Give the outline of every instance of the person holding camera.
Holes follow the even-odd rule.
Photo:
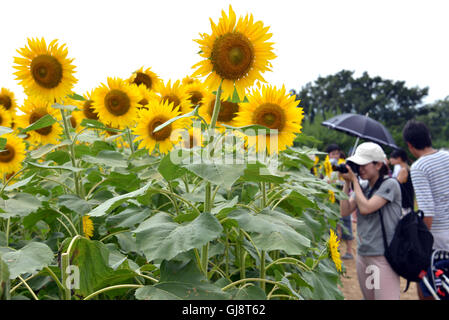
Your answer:
[[[385,228],[387,243],[391,242],[396,226],[402,215],[402,203],[401,190],[397,179],[388,179],[388,168],[386,164],[386,156],[380,145],[370,142],[359,144],[356,150],[355,154],[347,159],[346,166],[338,170],[345,183],[342,191],[349,195],[352,183],[353,193],[349,199],[340,201],[341,216],[349,216],[355,209],[357,216],[357,255],[356,266],[359,283],[364,299],[369,300],[389,300],[400,299],[400,277],[393,270],[384,256],[385,250],[379,211],[382,212]],[[359,177],[368,183],[360,185]]]

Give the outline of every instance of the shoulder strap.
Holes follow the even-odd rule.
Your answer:
[[[384,244],[385,252],[387,252],[388,246],[386,235],[385,227],[383,219],[382,210],[383,209],[379,209],[378,211],[379,213],[381,225],[383,240]]]
[[[384,224],[382,212],[382,208],[381,207],[378,211],[380,218],[382,233],[385,251],[386,253],[387,251],[388,245],[386,237],[385,225]],[[384,181],[390,179],[388,178],[384,180],[383,177],[379,177],[369,194],[368,196],[368,200],[372,195],[380,186],[383,182]]]

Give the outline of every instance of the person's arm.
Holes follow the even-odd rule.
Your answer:
[[[363,192],[357,179],[355,179],[354,186],[354,191],[356,195],[356,200],[357,206],[360,212],[360,214],[365,215],[370,214],[376,212],[381,208],[387,203],[387,200],[379,196],[375,195],[373,196],[369,199],[366,198]]]
[[[418,206],[418,208],[424,212],[424,216],[423,221],[430,231],[432,226],[434,213],[435,213],[435,204],[430,186],[429,181],[425,173],[421,170],[415,168],[411,170],[411,174],[412,182]]]
[[[344,200],[340,200],[340,212],[342,217],[345,217],[350,215],[356,208],[356,204],[355,200],[352,196],[351,198]],[[345,181],[343,188],[343,192],[349,196],[349,192],[350,188],[349,187],[350,183],[349,181]]]
[[[379,196],[375,195],[368,199],[365,196],[360,185],[357,177],[347,164],[348,173],[340,175],[347,181],[351,181],[352,182],[355,195],[355,202],[356,206],[359,210],[360,214],[364,215],[374,213],[387,203],[387,200]]]
[[[397,180],[402,184],[406,182],[408,177],[408,172],[406,168],[401,168],[397,177]]]

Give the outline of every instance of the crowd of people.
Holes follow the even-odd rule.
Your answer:
[[[449,152],[433,148],[430,132],[424,123],[409,120],[403,129],[403,138],[410,152],[416,159],[411,166],[406,150],[395,149],[388,158],[380,145],[370,142],[361,143],[352,155],[345,160],[347,169],[345,173],[333,171],[336,176],[329,180],[338,184],[349,197],[339,201],[341,220],[338,232],[345,245],[346,252],[342,255],[342,259],[353,259],[356,252],[357,276],[364,299],[400,299],[400,277],[394,271],[385,257],[385,249],[380,217],[376,212],[381,212],[387,241],[391,242],[396,226],[402,217],[419,209],[424,213],[423,221],[433,236],[433,250],[449,250]],[[345,156],[337,144],[331,144],[325,149],[333,166]],[[420,282],[417,287],[420,299],[432,299],[431,295],[424,284]],[[369,286],[367,281],[373,266],[378,272],[379,278],[375,286]],[[353,221],[357,224],[357,248],[355,253],[353,247],[354,234],[352,226]]]

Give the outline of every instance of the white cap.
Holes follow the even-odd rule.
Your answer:
[[[386,156],[382,148],[378,144],[371,142],[366,142],[359,145],[356,150],[354,155],[345,160],[353,162],[359,165],[365,165],[371,162],[386,162]]]

